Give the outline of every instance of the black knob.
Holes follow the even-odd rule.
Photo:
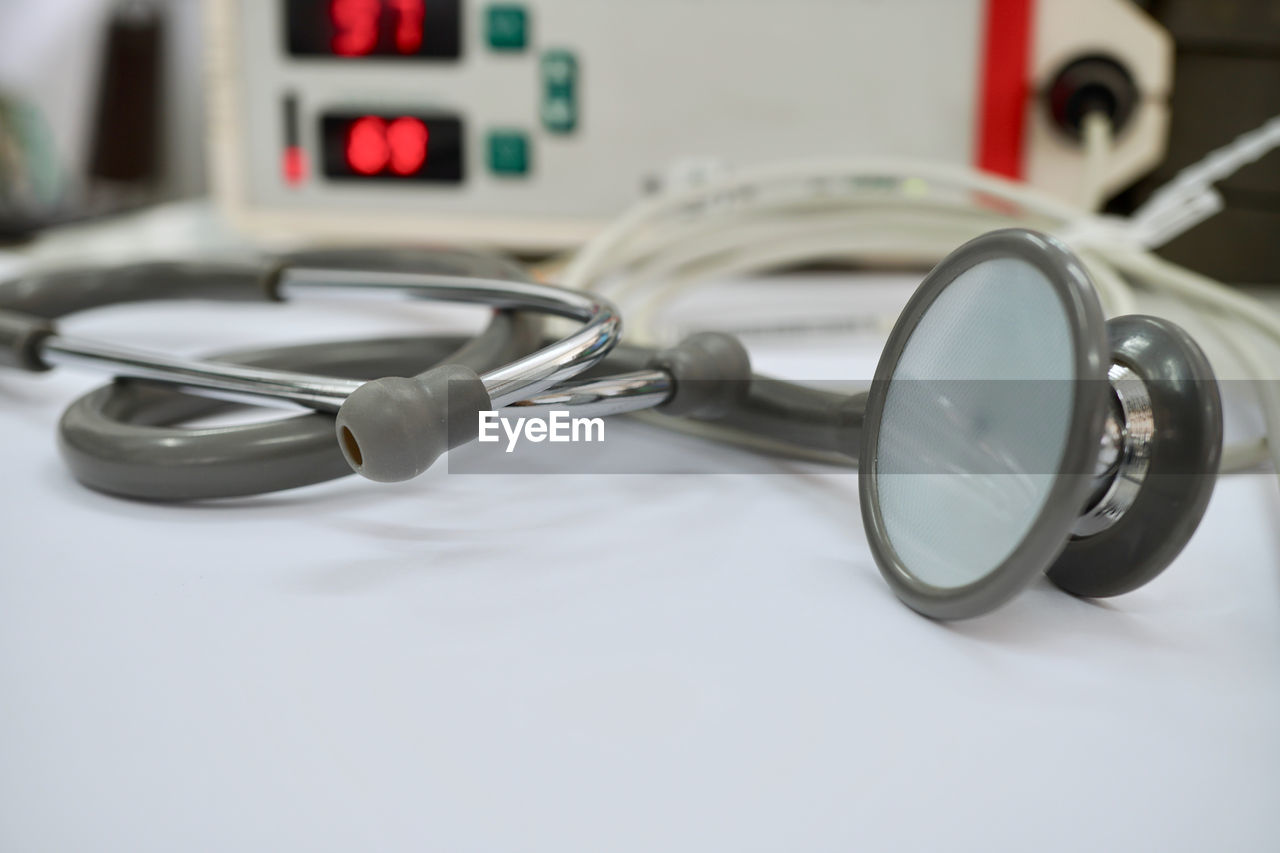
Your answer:
[[[1074,60],[1061,69],[1053,79],[1048,92],[1048,105],[1054,124],[1073,139],[1081,139],[1084,117],[1092,112],[1100,112],[1108,118],[1115,135],[1119,135],[1129,120],[1138,101],[1139,93],[1132,76],[1120,62],[1107,56],[1093,55]]]

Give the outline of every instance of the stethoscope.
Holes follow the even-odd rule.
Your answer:
[[[479,413],[502,408],[567,409],[587,417],[654,410],[857,460],[862,518],[873,556],[893,591],[914,610],[940,620],[976,616],[1002,604],[1042,572],[1071,594],[1093,597],[1123,594],[1153,579],[1179,554],[1202,518],[1214,486],[1222,444],[1222,412],[1217,384],[1205,355],[1185,331],[1164,319],[1135,315],[1105,321],[1089,275],[1064,244],[1042,234],[1012,228],[973,239],[937,265],[915,292],[890,334],[869,390],[844,396],[754,375],[745,349],[733,336],[703,332],[665,350],[622,345],[619,313],[603,298],[524,280],[518,268],[491,257],[461,252],[309,252],[262,260],[146,264],[34,274],[0,286],[0,365],[32,372],[72,365],[107,371],[121,380],[76,400],[59,423],[59,447],[78,481],[103,492],[146,500],[197,500],[278,491],[355,473],[385,483],[421,475],[442,453],[476,439]],[[495,308],[488,326],[476,338],[388,338],[227,353],[210,360],[188,360],[62,335],[52,321],[80,309],[148,299],[183,298],[284,301],[334,291],[391,293]],[[232,403],[291,403],[310,411],[289,419],[194,430],[180,425]],[[561,338],[543,339],[541,317],[567,318],[577,325]]]

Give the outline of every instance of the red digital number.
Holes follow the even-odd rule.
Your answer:
[[[386,133],[386,124],[382,119],[375,116],[365,116],[355,121],[348,130],[346,157],[349,166],[356,172],[363,175],[373,175],[384,170],[390,157]]]
[[[424,38],[425,0],[331,0],[330,17],[334,30],[332,49],[336,55],[352,57],[369,55],[377,48],[384,7],[390,9],[394,16],[394,40],[396,52],[407,55],[414,54],[420,49]]]
[[[335,30],[332,45],[333,52],[340,56],[361,56],[369,54],[375,49],[378,39],[378,26],[382,8],[382,0],[332,0],[330,11],[331,20]]]
[[[390,153],[390,167],[393,172],[400,175],[410,175],[418,171],[425,163],[427,156],[429,136],[428,129],[422,121],[409,117],[402,117],[391,122],[386,131],[386,137]]]
[[[427,159],[429,132],[422,120],[410,117],[400,117],[388,122],[378,116],[365,116],[352,123],[347,135],[346,160],[351,169],[358,174],[368,176],[376,175],[389,169],[395,175],[408,176],[420,170]]]
[[[388,5],[392,7],[396,13],[395,41],[398,52],[405,55],[417,53],[422,43],[424,34],[425,0],[388,0]]]

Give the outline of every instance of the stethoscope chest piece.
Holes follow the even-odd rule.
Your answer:
[[[869,393],[859,456],[861,509],[872,554],[893,591],[913,609],[937,619],[973,617],[998,607],[1046,570],[1059,585],[1080,596],[1123,592],[1157,573],[1178,553],[1205,509],[1221,442],[1221,415],[1212,374],[1195,344],[1174,325],[1148,318],[1125,318],[1106,324],[1089,277],[1075,256],[1054,239],[1030,231],[1010,230],[985,235],[964,245],[935,268],[912,297],[889,338]],[[1178,355],[1180,369],[1161,373],[1162,357]],[[1153,514],[1172,507],[1175,521],[1153,523]],[[1176,482],[1163,473],[1194,470],[1201,474]],[[1186,535],[1170,538],[1170,524]],[[1136,405],[1148,394],[1150,406]]]

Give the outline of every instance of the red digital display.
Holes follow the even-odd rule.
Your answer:
[[[347,163],[353,171],[361,175],[376,175],[389,169],[392,173],[402,176],[412,175],[420,170],[427,161],[429,132],[423,121],[412,117],[398,117],[389,122],[378,116],[364,116],[352,123],[348,132],[345,151]]]
[[[288,0],[286,5],[288,45],[289,52],[294,55],[352,58],[458,58],[460,51],[460,0]]]
[[[463,163],[462,123],[457,117],[446,115],[412,115],[338,114],[329,113],[321,118],[321,129],[326,177],[342,179],[393,179],[454,183],[462,181]]]

